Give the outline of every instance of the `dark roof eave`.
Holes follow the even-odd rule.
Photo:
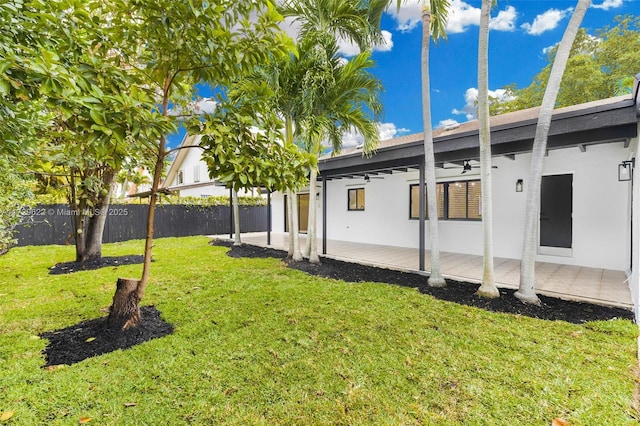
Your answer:
[[[549,148],[556,148],[603,142],[610,142],[636,136],[638,119],[636,115],[635,101],[632,97],[602,105],[595,105],[580,109],[566,108],[554,114],[549,135]],[[349,153],[319,160],[320,172],[328,176],[349,170],[365,170],[380,167],[390,162],[396,165],[401,163],[400,159],[406,159],[408,165],[416,162],[416,157],[423,155],[423,140],[414,141],[405,143],[381,147],[370,157],[364,157],[361,151]],[[496,155],[503,155],[509,153],[521,153],[530,150],[536,130],[537,118],[532,118],[492,126],[491,131],[492,147],[496,147]],[[434,147],[437,162],[467,159],[477,156],[478,144],[478,129],[434,136]]]

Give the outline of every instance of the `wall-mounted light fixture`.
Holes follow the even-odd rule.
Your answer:
[[[631,181],[632,179],[633,170],[635,159],[628,160],[621,162],[618,166],[618,181]]]
[[[518,179],[516,182],[516,192],[523,192],[523,179]]]

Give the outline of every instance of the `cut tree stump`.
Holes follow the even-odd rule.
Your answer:
[[[140,280],[128,278],[118,278],[116,291],[114,295],[112,304],[108,320],[109,328],[116,329],[125,330],[136,326],[140,323],[141,315],[139,307],[140,300],[138,296],[137,291]]]

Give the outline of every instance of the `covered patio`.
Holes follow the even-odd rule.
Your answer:
[[[625,272],[613,270],[540,262],[536,262],[536,289],[539,294],[565,299],[618,307],[633,310],[633,303]],[[349,262],[369,265],[410,272],[427,274],[430,268],[430,252],[426,251],[424,260],[425,264],[425,271],[420,271],[418,249],[414,248],[366,244],[335,240],[326,240],[327,252],[324,256]],[[445,278],[477,283],[482,280],[482,256],[441,252],[441,269]],[[517,288],[519,283],[520,261],[515,259],[495,258],[495,279],[497,287],[508,288]],[[269,246],[266,232],[241,234],[244,243],[286,250],[288,246],[288,233],[271,233]],[[306,235],[300,235],[301,247],[306,243]],[[318,246],[322,245],[324,241],[318,240]],[[228,234],[217,238],[229,238]]]

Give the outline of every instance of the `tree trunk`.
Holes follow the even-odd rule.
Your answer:
[[[488,99],[488,43],[490,12],[492,0],[482,0],[479,36],[478,59],[478,111],[479,131],[482,208],[483,242],[483,278],[477,293],[480,297],[495,298],[501,296],[494,282],[493,239],[492,220],[492,180],[490,122]]]
[[[141,316],[139,306],[140,299],[137,292],[140,281],[136,279],[122,278],[118,278],[116,291],[114,295],[113,300],[108,319],[109,327],[115,330],[125,330],[134,327],[139,323]]]
[[[590,4],[590,0],[579,0],[557,50],[547,84],[539,114],[534,141],[527,190],[525,224],[519,288],[515,295],[519,299],[526,303],[541,304],[535,292],[535,261],[538,242],[537,235],[539,220],[539,215],[541,188],[541,181],[548,136],[556,99],[570,53],[572,45],[583,18]]]
[[[430,11],[429,0],[423,0],[422,23],[423,27],[422,40],[421,63],[422,95],[423,122],[424,132],[424,143],[426,174],[426,182],[428,209],[430,238],[431,248],[431,269],[428,281],[429,286],[438,287],[442,287],[446,286],[446,280],[442,277],[440,269],[439,248],[438,221],[436,191],[435,161],[431,122],[430,95],[429,60],[431,11]]]
[[[124,329],[136,327],[141,319],[139,304],[143,297],[149,279],[152,254],[154,230],[154,224],[157,201],[158,191],[164,167],[164,161],[166,154],[166,136],[160,136],[158,144],[158,150],[155,162],[147,216],[147,224],[142,275],[139,281],[130,279],[118,279],[118,285],[122,281],[126,284],[122,284],[127,290],[116,291],[110,311],[115,314],[110,315],[108,323],[112,327],[118,327]],[[164,80],[162,110],[162,115],[167,117],[168,113],[169,94],[172,80],[168,75]],[[122,292],[128,297],[122,297]]]
[[[110,169],[103,173],[103,181],[105,188],[109,188],[107,192],[95,206],[94,212],[88,219],[88,225],[86,229],[85,240],[86,246],[82,257],[84,261],[95,259],[100,259],[102,255],[101,251],[104,228],[108,214],[114,179],[116,174],[114,170]]]
[[[319,264],[320,262],[317,249],[317,203],[316,195],[317,173],[317,168],[311,168],[310,173],[310,181],[309,186],[310,190],[309,199],[309,221],[308,226],[306,247],[305,251],[309,259],[309,262],[315,264]]]
[[[234,245],[237,246],[243,245],[242,244],[240,232],[240,220],[239,207],[238,194],[236,189],[234,188],[232,192],[233,209],[234,221]]]
[[[72,167],[69,172],[70,179],[69,177],[70,194],[68,199],[70,210],[72,214],[73,236],[75,243],[75,253],[76,251],[75,261],[80,263],[83,259],[83,254],[85,250],[86,241],[85,236],[85,224],[83,215],[85,210],[84,205],[80,204],[77,195],[75,173],[78,171]]]

